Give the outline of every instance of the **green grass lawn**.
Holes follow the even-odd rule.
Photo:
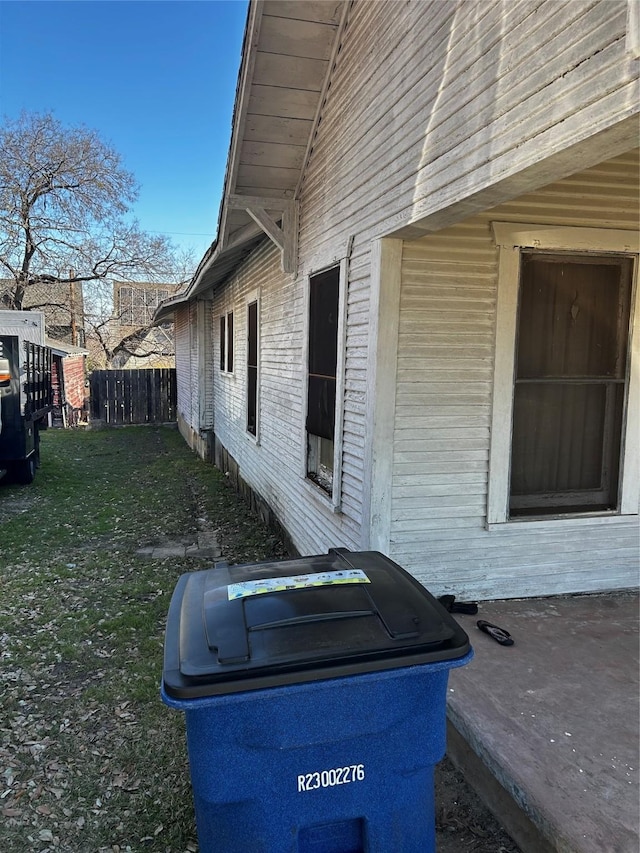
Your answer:
[[[182,715],[165,707],[159,699],[165,618],[174,585],[182,572],[210,567],[211,560],[178,557],[155,560],[135,554],[140,547],[178,541],[186,545],[196,542],[197,518],[208,517],[227,561],[244,562],[285,556],[281,543],[248,512],[217,469],[200,461],[188,448],[174,428],[49,431],[42,435],[41,467],[32,486],[0,485],[0,836],[2,853],[57,850],[72,853],[120,853],[144,850],[172,853],[197,850]]]
[[[140,853],[192,853],[197,850],[183,715],[163,705],[159,696],[165,621],[171,594],[181,573],[211,567],[211,559],[180,557],[153,559],[136,554],[139,548],[171,544],[194,545],[205,518],[227,562],[239,563],[286,557],[282,543],[251,514],[219,471],[190,452],[175,428],[133,427],[117,429],[49,431],[42,435],[42,465],[31,487],[0,484],[0,853]],[[515,848],[446,760],[436,768],[437,844],[441,853],[515,853]]]

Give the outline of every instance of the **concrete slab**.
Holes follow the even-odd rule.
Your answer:
[[[147,546],[137,550],[136,554],[154,559],[181,558],[185,557],[186,546],[182,544],[176,543],[174,544],[166,544],[159,546]]]
[[[566,853],[638,853],[640,817],[638,775],[640,722],[638,640],[638,595],[634,593],[610,594],[480,603],[478,616],[455,615],[471,638],[476,657],[469,666],[452,670],[449,681],[448,714],[452,731],[450,754],[471,779],[480,794],[501,819],[522,849],[534,853],[550,850]],[[505,648],[477,629],[476,622],[481,617],[510,631],[516,645]],[[483,779],[479,766],[490,770],[491,780]],[[523,820],[514,820],[514,810]]]
[[[190,543],[167,541],[153,545],[140,548],[136,551],[137,555],[155,559],[166,559],[175,557],[186,558],[210,559],[214,562],[222,556],[221,548],[217,539],[217,532],[212,526],[208,518],[199,516],[196,520],[197,532],[197,541]]]

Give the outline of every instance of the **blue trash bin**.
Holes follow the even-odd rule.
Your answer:
[[[241,566],[218,565],[213,569],[185,574],[178,580],[167,618],[162,694],[165,704],[184,712],[199,845],[202,853],[426,853],[435,850],[434,767],[444,755],[446,742],[446,692],[449,669],[466,664],[473,656],[466,633],[422,585],[383,554],[336,549],[323,556]]]

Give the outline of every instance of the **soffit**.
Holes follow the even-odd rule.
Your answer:
[[[282,222],[283,206],[294,199],[307,161],[349,0],[250,0],[234,110],[232,132],[216,241],[206,253],[186,291],[163,302],[154,316],[155,323],[167,319],[178,306],[219,286],[266,236],[242,204],[241,196],[250,196],[253,207],[257,204],[276,222]]]
[[[229,195],[290,200],[294,198],[306,160],[330,69],[345,4],[344,0],[265,0],[252,3],[250,7],[226,180],[219,236],[224,244],[252,221],[246,211],[224,204]],[[265,208],[276,219],[280,218],[279,208]]]

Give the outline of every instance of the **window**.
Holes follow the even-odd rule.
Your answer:
[[[258,300],[252,300],[247,307],[247,402],[247,420],[246,429],[252,435],[257,437],[258,406],[258,367],[259,349],[258,324],[259,320],[258,313]]]
[[[569,256],[522,252],[516,347],[511,458],[510,515],[536,514],[617,509],[621,439],[625,393],[632,266],[630,259],[601,256]]]
[[[149,325],[159,304],[170,296],[169,288],[162,288],[130,285],[120,287],[118,291],[118,315],[121,326],[145,326]]]
[[[597,512],[637,512],[637,444],[632,438],[638,427],[636,382],[632,382],[630,334],[637,237],[632,232],[493,223],[500,256],[488,510],[488,523],[554,515],[565,516]]]
[[[219,325],[220,333],[220,370],[229,373],[233,372],[234,347],[233,346],[233,312],[221,316]]]
[[[307,476],[329,494],[333,495],[334,475],[334,447],[336,412],[336,383],[338,360],[338,331],[340,284],[340,267],[336,267],[310,277],[309,304],[307,420],[306,424],[307,440]]]
[[[132,287],[120,287],[118,292],[119,298],[118,314],[120,318],[121,325],[133,325]]]

